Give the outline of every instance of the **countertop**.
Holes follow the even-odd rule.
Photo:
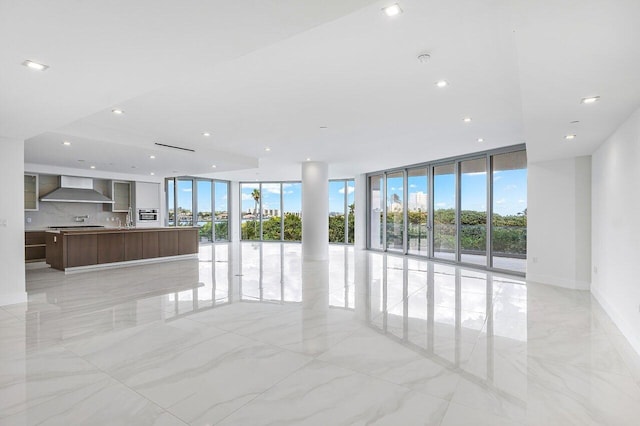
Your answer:
[[[141,227],[125,228],[126,227],[120,228],[116,227],[112,228],[86,228],[64,229],[50,229],[44,230],[48,233],[71,235],[77,235],[113,233],[145,232],[171,231],[188,230],[192,229],[196,230],[200,228],[196,227],[190,227],[182,226],[180,227],[161,227],[145,228]]]

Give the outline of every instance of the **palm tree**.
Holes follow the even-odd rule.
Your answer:
[[[259,201],[261,196],[259,189],[258,190],[257,188],[252,191],[251,195],[254,200],[255,204],[254,211],[254,216],[258,214],[257,210]],[[256,235],[257,233],[257,223],[254,218],[254,231]]]

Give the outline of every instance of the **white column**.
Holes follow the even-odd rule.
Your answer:
[[[328,164],[321,162],[304,162],[302,167],[302,246],[303,260],[328,260],[328,216],[329,212],[328,199],[329,195],[328,190]]]
[[[0,158],[0,200],[2,200],[2,209],[0,209],[0,269],[2,273],[2,279],[0,279],[0,306],[26,302],[24,250],[24,142],[19,140],[0,138],[0,147],[2,147],[2,154]]]

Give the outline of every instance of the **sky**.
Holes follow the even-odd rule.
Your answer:
[[[329,186],[329,211],[342,213],[344,210],[344,202],[345,192],[347,192],[347,200],[348,204],[354,203],[355,189],[353,181],[349,181],[346,190],[344,181],[330,181]],[[286,182],[282,184],[284,204],[284,212],[300,212],[302,208],[301,182]],[[280,210],[280,183],[262,183],[262,209],[276,209]],[[241,185],[242,207],[242,212],[246,212],[254,209],[255,205],[254,199],[251,195],[254,189],[259,188],[259,183],[247,183]]]
[[[518,169],[517,170],[499,171],[494,171],[494,212],[503,215],[515,215],[521,212],[526,208],[527,190],[527,169]],[[463,173],[461,181],[461,210],[467,210],[486,211],[486,172],[476,172],[474,173]],[[434,209],[449,209],[455,207],[455,178],[453,173],[435,176],[435,185]],[[408,181],[408,193],[427,193],[427,180],[425,176],[409,176]],[[392,194],[397,194],[402,200],[403,190],[403,181],[402,177],[387,179],[389,205],[392,201]]]
[[[526,207],[527,169],[494,171],[494,212],[503,215],[514,215],[523,211]],[[486,211],[486,172],[475,172],[462,174],[461,191],[462,210]],[[455,180],[453,174],[443,174],[435,176],[435,194],[434,205],[435,209],[444,209],[453,208],[455,204]],[[345,189],[345,181],[329,181],[329,212],[344,213],[344,197],[347,192],[347,206],[354,203],[354,181],[347,181],[348,185]],[[284,212],[301,212],[301,182],[286,182],[281,185],[284,192]],[[278,209],[281,213],[280,202],[280,183],[263,183],[262,204],[263,209]],[[200,211],[211,211],[211,183],[207,181],[197,181],[199,200]],[[191,181],[178,181],[178,196],[179,206],[191,209],[192,190]],[[254,188],[260,188],[258,183],[241,184],[243,213],[253,209],[255,204],[251,194]],[[427,180],[425,176],[408,176],[408,193],[427,193]],[[403,200],[403,177],[389,177],[387,181],[389,203],[393,193]],[[216,182],[215,194],[217,210],[222,210],[220,206],[227,206],[227,185],[223,182]]]

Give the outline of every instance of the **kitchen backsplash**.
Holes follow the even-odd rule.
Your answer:
[[[117,221],[111,219],[119,217],[123,225],[126,219],[126,213],[114,213],[109,210],[109,206],[105,204],[75,203],[49,202],[39,202],[39,211],[25,211],[25,229],[41,229],[51,226],[84,225],[102,225],[108,227],[117,226]],[[58,187],[58,180],[56,176],[40,175],[39,190],[39,195],[42,196],[54,190]],[[106,195],[109,183],[109,181],[94,179],[94,189]],[[77,216],[89,216],[84,222],[76,222],[73,218]]]

